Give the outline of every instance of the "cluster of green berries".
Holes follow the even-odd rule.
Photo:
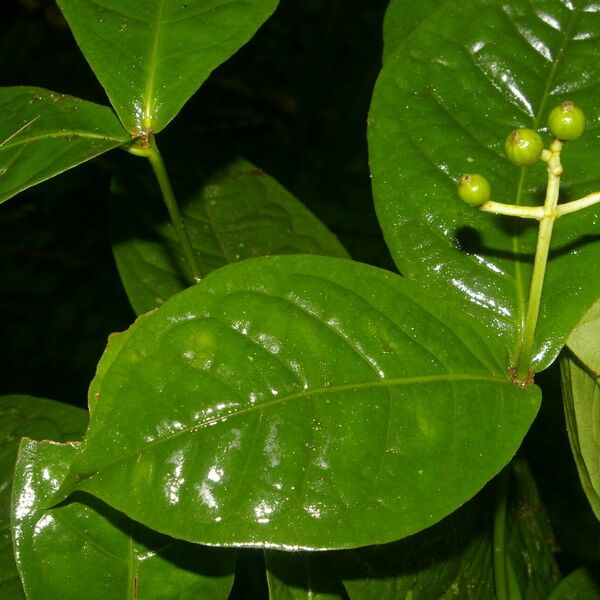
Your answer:
[[[510,133],[505,142],[505,152],[508,159],[517,166],[531,166],[541,158],[544,148],[542,139],[538,132],[527,128],[521,128]],[[586,119],[582,110],[570,101],[565,101],[550,112],[548,119],[548,127],[553,136],[562,141],[571,141],[580,137],[584,132],[586,125]],[[486,202],[490,199],[491,190],[488,182],[483,176],[476,174],[466,174],[461,179],[458,186],[458,192],[461,199],[466,203],[472,206],[479,206]]]

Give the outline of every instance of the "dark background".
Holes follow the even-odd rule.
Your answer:
[[[358,260],[391,267],[372,208],[365,137],[366,121],[371,91],[380,66],[382,18],[388,0],[283,0],[273,17],[235,57],[216,70],[205,85],[158,138],[168,165],[169,147],[180,143],[210,150],[210,154],[237,155],[245,157],[276,178],[326,222]],[[116,273],[107,231],[107,201],[110,176],[121,151],[116,150],[19,195],[0,207],[0,393],[30,393],[85,406],[86,390],[109,333],[126,328],[134,319]],[[0,28],[0,85],[35,85],[108,105],[108,100],[77,46],[53,0],[8,0],[9,8]]]

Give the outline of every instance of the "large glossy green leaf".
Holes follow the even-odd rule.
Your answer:
[[[566,351],[561,360],[561,370],[564,406],[569,439],[583,489],[597,518],[600,520],[600,377],[596,377],[571,354]]]
[[[125,128],[135,136],[160,131],[177,113],[208,77],[212,70],[227,59],[246,43],[277,6],[276,0],[56,0],[67,20],[78,44],[107,93]]]
[[[10,532],[10,501],[14,467],[20,440],[25,436],[38,439],[51,439],[60,441],[77,440],[83,436],[87,422],[87,414],[84,410],[64,404],[41,398],[22,395],[0,396],[0,597],[13,600],[24,597],[14,559],[13,547]]]
[[[180,195],[186,226],[196,253],[201,273],[205,275],[221,266],[247,258],[266,255],[300,253],[348,257],[347,253],[332,233],[300,202],[266,173],[245,160],[236,160],[210,178],[198,189],[187,195]],[[121,278],[133,307],[138,315],[161,305],[168,298],[187,287],[185,258],[162,201],[157,195],[155,186],[149,185],[143,175],[138,178],[121,179],[113,183],[112,214],[111,221],[114,253]]]
[[[389,541],[413,533],[443,517],[472,496],[511,458],[538,409],[539,393],[534,385],[522,390],[510,382],[504,368],[498,340],[455,311],[446,311],[415,286],[397,275],[358,263],[325,257],[285,256],[243,261],[211,273],[202,283],[180,293],[140,322],[93,386],[96,391],[91,425],[61,496],[76,488],[89,491],[142,523],[172,536],[203,543],[296,548],[341,548]]]
[[[589,568],[580,568],[571,573],[561,581],[548,600],[600,600],[600,579],[597,572]]]
[[[436,296],[442,296],[476,317],[484,326],[493,328],[504,341],[510,362],[514,361],[525,313],[537,225],[476,211],[458,202],[455,189],[462,172],[482,173],[491,181],[494,200],[527,204],[542,204],[546,177],[543,163],[522,170],[511,165],[503,156],[503,144],[508,133],[517,126],[542,127],[551,107],[568,97],[586,110],[590,127],[584,138],[566,145],[561,200],[571,200],[599,189],[600,177],[597,164],[600,153],[598,86],[600,79],[600,12],[594,0],[564,2],[540,0],[451,0],[432,13],[386,61],[375,89],[370,113],[369,144],[376,209],[388,245],[400,271],[419,281]],[[596,232],[600,217],[598,207],[565,217],[556,223],[532,363],[537,371],[549,365],[584,312],[600,294],[600,279],[596,275],[600,246]]]
[[[28,600],[64,600],[128,598],[140,598],[160,600],[191,598],[227,599],[233,580],[234,551],[213,549],[174,540],[156,533],[138,524],[91,496],[79,494],[68,503],[46,510],[44,505],[66,475],[75,452],[75,446],[24,440],[21,446],[15,472],[15,484],[13,498],[13,529],[17,558]]]
[[[493,546],[501,543],[493,539],[494,495],[495,485],[491,485],[468,504],[429,529],[401,541],[386,545],[337,553],[338,568],[351,600],[392,600],[409,597],[416,600],[463,598],[483,600],[495,598]],[[525,464],[519,461],[512,465],[507,506],[507,522],[503,550],[507,567],[507,578],[512,584],[513,598],[546,598],[555,586],[560,576],[552,551],[552,535],[534,483]]]
[[[131,140],[111,109],[73,97],[34,87],[9,87],[0,89],[0,203],[23,190]]]

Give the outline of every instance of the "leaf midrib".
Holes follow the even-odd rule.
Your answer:
[[[386,379],[325,387],[297,392],[256,405],[248,406],[230,414],[217,416],[207,421],[186,427],[159,438],[151,442],[147,442],[144,447],[122,454],[116,459],[103,463],[95,471],[86,473],[83,477],[76,479],[78,484],[95,476],[101,470],[125,462],[135,457],[137,461],[140,453],[147,453],[154,447],[171,441],[183,435],[188,435],[215,425],[224,420],[229,420],[256,411],[264,411],[278,405],[305,397],[381,388],[388,388],[394,386],[414,385],[447,382],[480,382],[514,386],[516,385],[504,376],[467,373],[444,373],[438,374]],[[78,488],[75,484],[72,489]]]
[[[61,130],[60,132],[56,132],[38,135],[25,138],[21,138],[17,141],[6,145],[0,146],[0,153],[7,150],[26,144],[48,139],[72,138],[75,137],[86,139],[95,139],[122,144],[126,143],[128,140],[123,138],[119,138],[77,130],[68,130],[70,131]]]
[[[157,66],[158,62],[158,53],[159,43],[162,31],[164,6],[166,0],[159,0],[158,2],[155,22],[156,22],[150,55],[150,59],[148,69],[148,77],[144,94],[144,114],[143,129],[149,132],[152,131],[154,105],[153,98],[153,94],[155,86]]]

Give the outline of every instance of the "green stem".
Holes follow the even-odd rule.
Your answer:
[[[144,156],[149,160],[159,185],[162,195],[165,204],[180,244],[184,254],[191,280],[194,284],[200,282],[202,278],[195,254],[181,214],[161,155],[155,141],[151,138],[148,146],[142,150],[138,149],[135,153]]]
[[[544,216],[544,206],[525,206],[501,203],[491,200],[486,202],[478,208],[482,211],[500,215],[531,219],[542,220]]]
[[[557,217],[557,208],[562,168],[560,161],[561,142],[555,139],[552,143],[550,150],[552,154],[548,161],[548,182],[544,207],[544,215],[540,222],[533,271],[530,286],[528,302],[523,333],[516,365],[516,380],[524,382],[531,380],[531,371],[530,371],[535,334],[539,313],[540,303],[554,222]]]
[[[496,600],[509,600],[508,575],[506,560],[506,523],[509,483],[510,481],[510,465],[499,474],[496,480],[496,497],[494,513],[493,532],[493,567],[494,571],[495,595]]]
[[[561,205],[557,207],[558,216],[563,216],[563,215],[572,213],[588,207],[600,202],[600,192],[595,192],[579,199],[574,201],[569,202]]]

